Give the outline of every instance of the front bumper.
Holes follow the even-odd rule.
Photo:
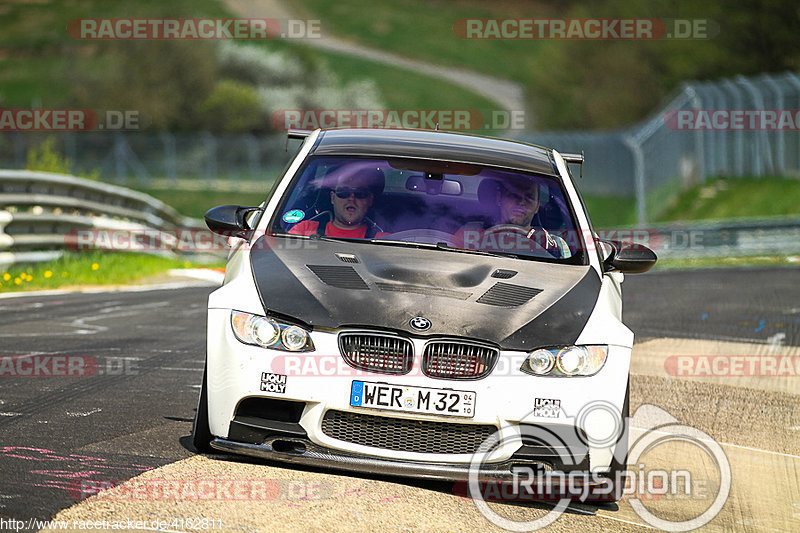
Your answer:
[[[252,444],[217,438],[210,443],[212,447],[221,451],[294,464],[317,467],[330,468],[362,473],[447,481],[468,481],[470,473],[470,464],[463,464],[403,461],[380,457],[369,457],[351,454],[317,445],[307,439],[278,437],[269,439],[262,444]],[[477,471],[477,479],[481,482],[511,481],[515,479],[513,467],[521,464],[521,460],[513,458],[502,462],[481,465]],[[529,460],[526,464],[532,464]]]
[[[630,347],[611,346],[606,366],[596,376],[575,378],[545,378],[528,375],[518,370],[520,362],[509,362],[511,356],[524,359],[525,354],[501,354],[501,359],[506,358],[504,371],[499,368],[485,379],[455,381],[430,378],[419,372],[419,361],[408,375],[356,374],[347,365],[331,366],[335,370],[328,374],[317,358],[340,359],[336,332],[313,331],[312,336],[317,351],[290,355],[300,359],[293,376],[286,363],[286,353],[242,344],[233,336],[230,326],[230,309],[208,309],[208,379],[209,421],[212,434],[218,438],[211,445],[220,450],[293,463],[337,468],[362,472],[437,479],[466,480],[473,453],[424,453],[370,446],[333,438],[323,430],[323,420],[329,411],[335,411],[423,422],[494,426],[504,434],[517,433],[525,425],[556,425],[571,431],[585,432],[580,411],[593,402],[602,402],[621,414],[630,363]],[[474,416],[468,419],[350,407],[350,392],[353,379],[397,385],[475,391],[478,398]],[[247,398],[272,398],[278,400],[301,402],[303,406],[294,434],[270,435],[265,439],[241,439],[236,434],[237,409]],[[508,479],[512,475],[511,466],[520,462],[521,441],[509,439],[505,447],[481,470],[488,480]],[[585,467],[594,472],[606,472],[611,466],[616,443],[596,445],[588,444],[588,466],[579,461],[570,468]],[[534,415],[533,406],[538,398],[559,400],[566,417],[551,418]],[[290,374],[280,393],[261,391],[261,377],[263,372]],[[559,470],[558,460],[551,455],[538,462]],[[529,465],[538,463],[529,453],[522,462]],[[303,362],[305,358],[316,363],[311,372]],[[414,339],[414,344],[423,343],[425,339]]]
[[[310,466],[331,468],[371,474],[388,475],[437,480],[467,480],[469,474],[468,465],[454,464],[406,462],[379,457],[369,457],[354,455],[316,445],[309,441],[280,439],[275,439],[260,445],[243,443],[222,439],[215,439],[210,445],[218,450],[289,463]],[[510,479],[510,468],[507,477],[501,465],[492,465],[492,470],[482,470],[481,475],[486,480],[497,480]],[[276,440],[282,444],[282,451],[276,450],[273,446]],[[297,446],[291,449],[285,447],[291,442]]]

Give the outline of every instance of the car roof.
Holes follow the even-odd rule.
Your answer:
[[[337,155],[398,157],[404,157],[466,163],[472,163],[558,176],[551,149],[516,141],[457,133],[425,130],[371,129],[336,129],[322,131],[311,151],[312,155],[324,156]]]

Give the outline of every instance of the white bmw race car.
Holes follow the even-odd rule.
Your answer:
[[[656,262],[655,254],[644,246],[597,239],[567,166],[584,162],[582,156],[512,141],[437,131],[344,129],[289,132],[304,143],[260,207],[219,206],[205,214],[209,229],[233,238],[223,285],[209,297],[206,366],[192,437],[199,452],[223,451],[278,461],[381,474],[465,481],[471,472],[482,480],[511,480],[520,468],[532,472],[582,472],[611,481],[625,466],[629,371],[633,334],[621,321],[621,284],[624,273],[645,272]],[[494,437],[493,453],[475,462],[476,453]]]

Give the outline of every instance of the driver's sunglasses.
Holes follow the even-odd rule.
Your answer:
[[[336,196],[341,199],[346,199],[353,195],[357,199],[367,199],[370,193],[369,190],[364,189],[350,188],[343,188],[335,190]]]

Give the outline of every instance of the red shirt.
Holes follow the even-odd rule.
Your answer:
[[[334,225],[333,222],[328,222],[325,229],[325,236],[360,239],[366,238],[367,225],[363,224],[353,229],[342,229]],[[290,234],[299,235],[311,235],[316,234],[319,223],[318,221],[303,221],[293,226],[289,231]],[[389,234],[385,232],[378,232],[375,237],[381,237]]]

